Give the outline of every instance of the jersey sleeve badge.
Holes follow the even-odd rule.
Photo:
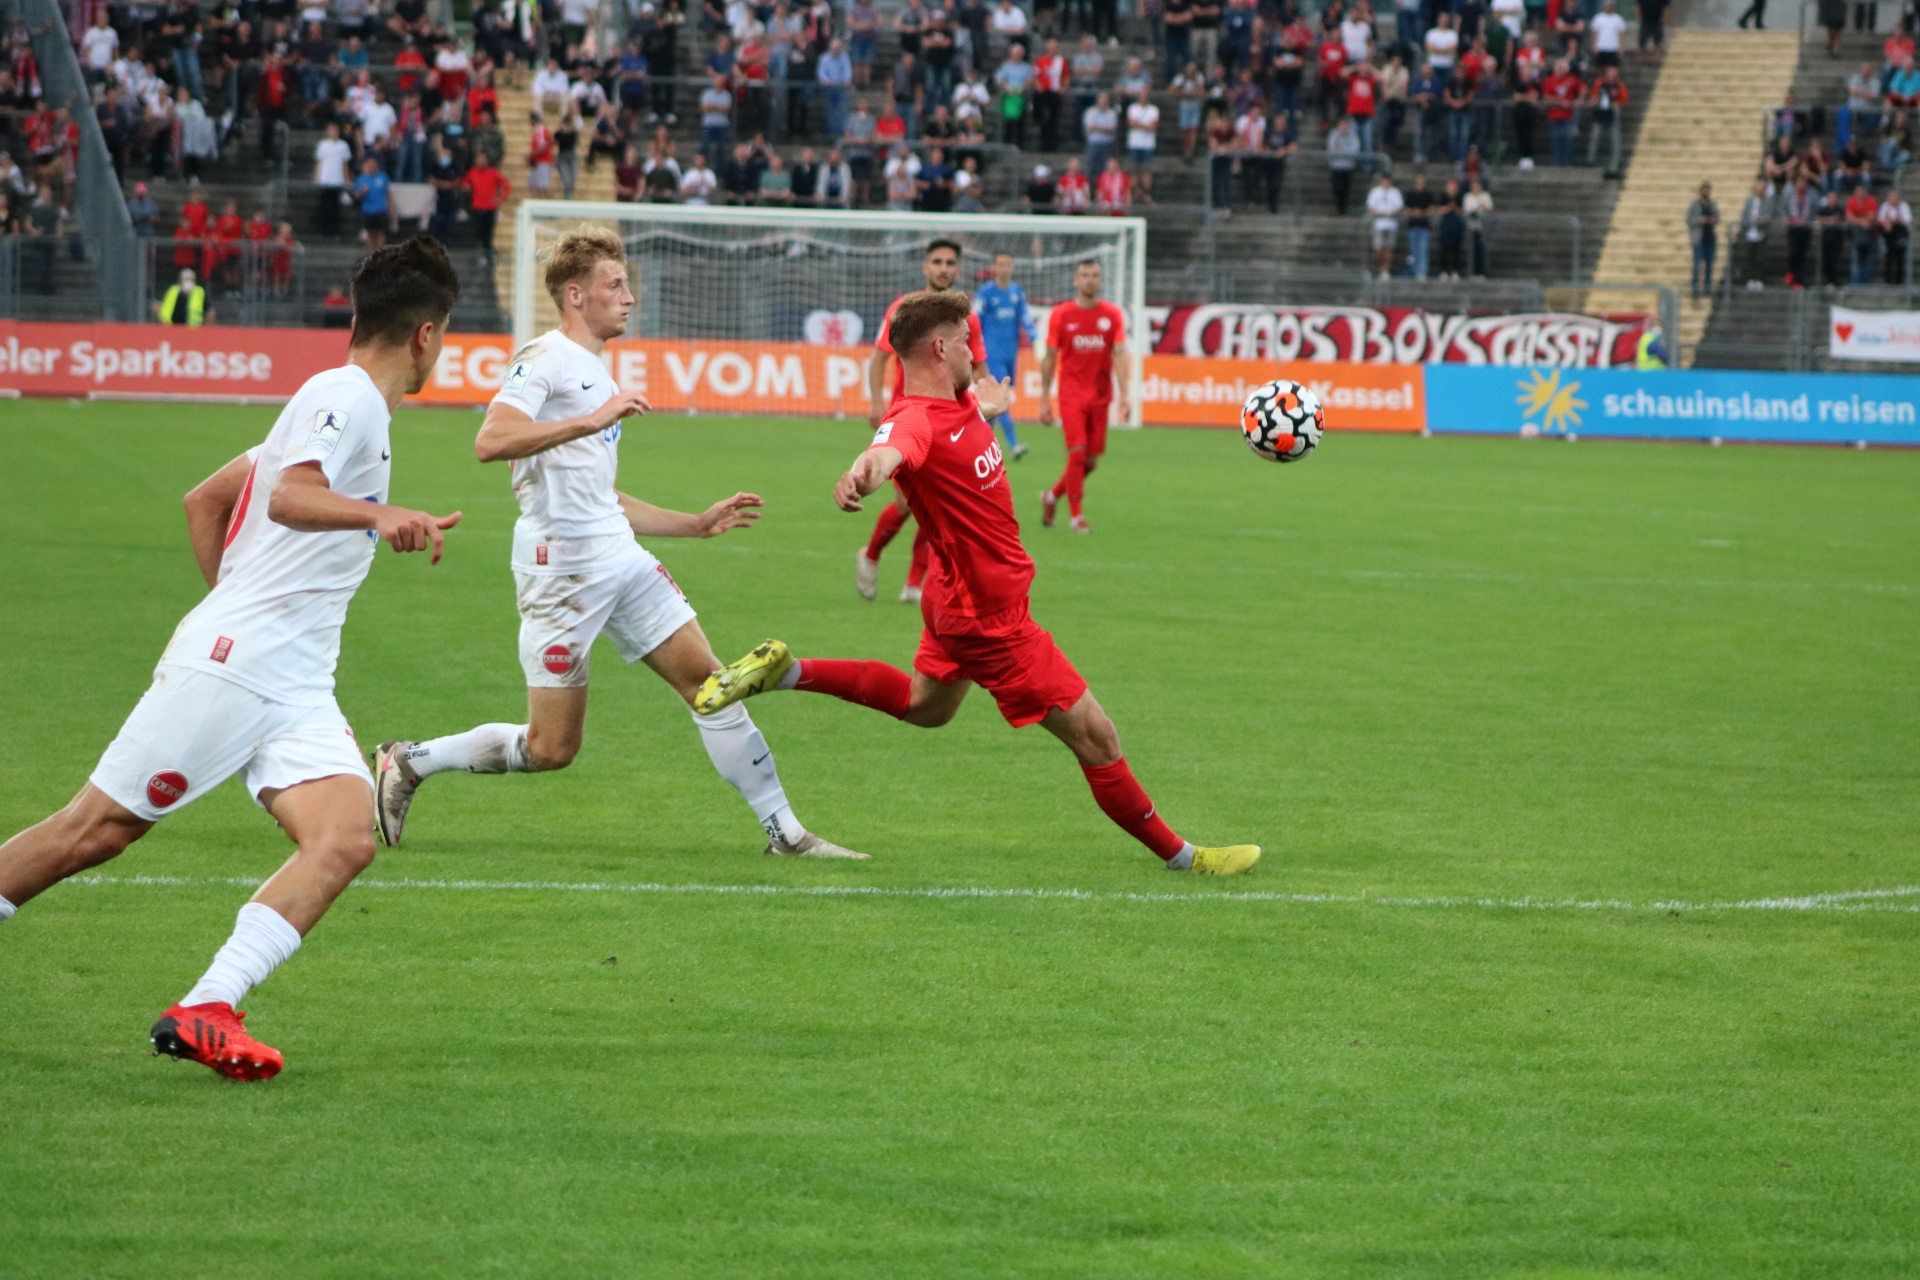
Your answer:
[[[316,412],[314,425],[304,452],[327,456],[331,456],[339,443],[351,418],[347,411],[335,409],[324,409]]]
[[[522,359],[512,366],[502,388],[502,392],[506,394],[518,393],[525,387],[533,372],[532,360]]]
[[[876,432],[870,447],[877,446],[888,443],[892,433],[894,425],[892,421],[882,422]]]

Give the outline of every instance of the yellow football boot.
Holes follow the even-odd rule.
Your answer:
[[[1215,848],[1195,847],[1191,870],[1197,874],[1223,876],[1237,875],[1248,871],[1258,863],[1262,855],[1262,849],[1256,845],[1237,845]]]
[[[776,639],[768,639],[745,656],[709,676],[703,683],[694,701],[694,710],[701,715],[710,715],[738,701],[773,688],[796,661],[784,643]]]

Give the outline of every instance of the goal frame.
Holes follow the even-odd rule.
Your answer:
[[[513,341],[516,349],[534,338],[536,274],[534,224],[537,219],[763,226],[768,229],[846,230],[851,229],[909,231],[928,235],[982,233],[1081,235],[1092,241],[1120,241],[1125,278],[1110,283],[1107,292],[1128,316],[1128,355],[1126,376],[1130,384],[1128,427],[1140,427],[1142,367],[1149,335],[1146,319],[1146,275],[1147,219],[1137,217],[924,213],[871,210],[786,209],[749,206],[711,206],[543,199],[522,201],[516,211],[513,274]]]

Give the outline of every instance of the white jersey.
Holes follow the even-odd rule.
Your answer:
[[[553,574],[577,572],[633,547],[633,532],[615,494],[621,426],[618,422],[596,434],[567,442],[511,463],[512,484],[522,512],[515,526],[512,567],[516,573]],[[509,404],[540,423],[561,421],[589,415],[614,396],[617,387],[600,358],[555,330],[542,335],[516,354],[495,403]]]
[[[365,370],[347,365],[311,378],[287,405],[256,454],[228,530],[216,587],[180,622],[159,664],[198,670],[232,681],[271,701],[296,706],[328,704],[332,699],[340,633],[351,599],[368,572],[379,541],[371,529],[301,533],[268,520],[270,498],[282,467],[317,461],[333,492],[358,500],[386,503],[390,478],[389,407]]]

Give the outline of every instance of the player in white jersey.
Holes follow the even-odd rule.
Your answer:
[[[372,781],[333,693],[341,625],[382,538],[397,551],[431,550],[437,564],[445,530],[460,520],[388,505],[390,413],[405,394],[420,389],[439,356],[458,281],[439,244],[425,237],[373,253],[352,279],[354,318],[348,365],[311,378],[287,405],[263,444],[229,463],[187,496],[190,538],[211,592],[178,624],[145,694],[77,797],[65,809],[0,845],[0,919],[59,881],[115,857],[156,823],[236,774],[297,845],[296,852],[240,911],[235,929],[197,985],[153,1025],[154,1052],[198,1061],[235,1080],[267,1079],[282,1069],[282,1055],[248,1035],[234,1006],[291,953],[374,854]]]
[[[644,394],[619,391],[601,358],[605,342],[624,333],[632,303],[623,244],[611,230],[569,232],[557,241],[545,268],[545,284],[561,315],[560,325],[515,354],[475,443],[480,461],[511,460],[512,483],[521,508],[511,553],[521,621],[519,649],[530,695],[527,724],[493,723],[441,738],[383,742],[374,758],[380,835],[397,846],[419,784],[436,772],[539,772],[567,767],[580,749],[587,705],[591,646],[604,630],[626,663],[645,661],[691,705],[703,681],[720,667],[687,599],[664,567],[635,537],[711,537],[752,525],[763,502],[756,494],[738,493],[696,515],[660,509],[615,489],[622,418],[650,409]],[[768,855],[865,858],[805,830],[788,802],[769,748],[743,707],[738,715],[692,716],[714,768],[743,795],[766,834]]]

